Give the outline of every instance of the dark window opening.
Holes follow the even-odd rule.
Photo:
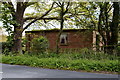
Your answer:
[[[68,36],[68,35],[64,33],[62,35],[61,33],[60,40],[60,44],[63,45],[67,45],[68,41],[67,42],[68,38],[67,40]]]

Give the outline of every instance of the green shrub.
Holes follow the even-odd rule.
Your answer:
[[[14,64],[18,64],[30,66],[37,67],[50,68],[55,69],[59,69],[74,70],[79,70],[94,71],[106,71],[115,72],[119,72],[120,68],[119,69],[118,65],[119,67],[118,60],[95,60],[83,59],[71,60],[67,58],[61,59],[63,58],[54,58],[56,57],[50,58],[40,58],[33,56],[26,55],[16,56],[4,56],[3,54],[2,61],[3,63]]]
[[[46,52],[46,51],[48,47],[48,41],[45,37],[41,36],[38,38],[34,38],[31,42],[31,51],[32,53],[36,53],[37,54]]]
[[[120,53],[119,55],[120,52],[120,44],[116,49],[116,53],[117,53],[119,57]]]
[[[7,42],[1,42],[2,46],[2,53],[6,55],[9,55],[9,53],[11,50],[11,45]]]
[[[8,54],[11,53],[13,44],[13,35],[9,36],[11,35],[7,36],[7,41],[6,42],[2,42],[2,53],[6,55],[10,55]]]
[[[103,59],[112,60],[118,60],[119,56],[115,55],[112,55],[106,54],[102,52],[95,52],[90,54],[88,53],[83,53],[75,52],[77,53],[71,52],[73,53],[62,53],[58,54],[54,53],[47,53],[36,55],[34,53],[28,54],[24,54],[27,56],[33,56],[31,57],[35,56],[33,57],[44,58],[55,58],[68,59],[72,60],[83,59],[96,60],[105,60]]]
[[[26,48],[26,43],[29,42],[26,38],[22,38],[22,48],[23,54],[26,53],[27,53]]]

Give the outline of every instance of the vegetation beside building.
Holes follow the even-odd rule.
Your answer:
[[[57,69],[68,70],[72,70],[81,71],[81,70],[89,72],[93,72],[95,71],[100,72],[102,71],[111,73],[115,73],[119,72],[120,68],[117,66],[119,66],[118,61],[118,57],[116,56],[112,56],[105,54],[99,53],[98,52],[96,56],[96,54],[86,53],[81,54],[77,53],[67,54],[58,54],[50,53],[52,54],[46,53],[42,54],[36,55],[30,55],[26,54],[17,56],[12,56],[8,55],[8,56],[3,55],[2,57],[2,61],[3,63],[12,64],[23,65],[35,67],[40,67],[44,68]]]

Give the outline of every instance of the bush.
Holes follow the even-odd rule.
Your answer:
[[[22,38],[22,50],[23,54],[26,53],[27,53],[26,48],[26,43],[29,42],[26,38]]]
[[[69,53],[69,51],[57,54],[52,52],[48,52],[43,54],[38,53],[40,54],[36,56],[34,53],[28,54],[27,53],[24,55],[34,56],[40,58],[58,58],[65,59],[65,58],[73,60],[82,59],[87,59],[91,60],[89,59],[94,60],[105,60],[103,59],[112,60],[118,60],[119,56],[112,54],[114,55],[110,55],[108,54],[103,52],[99,52],[93,51],[92,50],[88,51],[89,50],[84,51],[82,51],[86,49],[81,49],[80,52],[78,52],[74,51],[76,52],[72,51],[71,53],[71,49]]]
[[[58,69],[73,70],[79,70],[94,71],[104,71],[115,72],[119,72],[120,68],[118,63],[118,60],[94,60],[83,59],[71,60],[67,58],[58,58],[52,57],[54,58],[50,57],[52,58],[40,58],[33,56],[26,55],[16,56],[4,56],[3,54],[2,58],[2,62],[4,63],[13,64],[28,65],[26,66],[40,67],[47,68]]]
[[[7,42],[1,42],[2,46],[2,53],[6,55],[9,55],[9,53],[11,50],[11,45]]]
[[[119,57],[120,55],[120,44],[116,49],[116,53],[117,53]]]
[[[45,37],[41,36],[38,38],[34,38],[31,42],[31,51],[32,53],[36,53],[37,54],[46,52],[46,51],[48,47],[48,41]]]
[[[13,44],[13,35],[9,36],[7,36],[7,41],[6,42],[2,42],[2,53],[6,55],[10,55],[8,54],[11,53]]]

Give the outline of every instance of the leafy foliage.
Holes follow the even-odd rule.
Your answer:
[[[116,51],[119,56],[120,50],[120,43],[118,47],[117,45]]]
[[[84,59],[78,58],[80,59],[73,59],[73,60],[66,57],[65,59],[65,57],[61,58],[54,57],[46,58],[39,58],[36,56],[23,55],[19,56],[4,56],[3,54],[2,59],[2,61],[3,63],[16,64],[31,66],[36,67],[50,68],[54,69],[58,69],[73,70],[79,70],[94,71],[105,71],[114,72],[118,72],[120,69],[118,66],[119,64],[118,65],[118,60],[107,60],[109,59],[100,60]]]
[[[13,20],[13,18],[11,14],[12,12],[8,9],[8,5],[9,6],[11,5],[5,4],[1,6],[1,10],[2,14],[1,12],[2,16],[1,14],[1,19],[3,23],[3,29],[4,27],[10,36],[13,32],[12,31],[12,24],[13,24],[17,23]]]
[[[2,42],[2,53],[6,55],[9,55],[10,51],[11,52],[13,44],[13,35],[11,36],[7,36],[8,40],[6,42]]]
[[[34,24],[34,26],[36,27],[36,25],[42,27],[44,22],[44,27],[45,25],[47,29],[51,28],[46,25],[53,25],[51,26],[58,25],[59,23],[60,19],[61,21],[60,15],[62,15],[60,9],[61,11],[60,6],[63,7],[63,13],[64,15],[62,16],[64,23],[64,27],[67,28],[81,28],[94,29],[98,30],[98,26],[100,30],[100,31],[104,31],[102,32],[99,32],[102,37],[106,39],[103,39],[104,43],[111,42],[108,44],[112,45],[117,44],[117,37],[118,29],[120,28],[117,28],[118,20],[120,18],[116,17],[116,19],[112,21],[112,23],[114,26],[115,27],[111,27],[110,25],[112,18],[114,10],[115,10],[118,12],[119,9],[113,8],[116,6],[112,6],[112,4],[116,4],[118,3],[106,2],[76,2],[78,1],[73,2],[64,2],[62,3],[58,1],[52,3],[40,2],[27,2],[29,3],[21,2],[15,2],[16,5],[13,4],[13,2],[9,2],[5,1],[7,2],[1,2],[2,4],[0,8],[2,13],[2,15],[0,14],[2,20],[4,24],[4,26],[3,26],[10,35],[11,37],[12,33],[14,32],[17,36],[16,38],[14,35],[14,42],[13,49],[17,52],[22,52],[21,49],[21,39],[22,32],[26,29],[33,23],[32,28]],[[33,9],[33,12],[29,13],[25,13],[26,8],[27,9]],[[100,18],[98,18],[100,12],[101,13],[102,13],[101,19],[103,20],[99,21]],[[113,31],[112,34],[113,35],[111,39],[107,38],[110,37],[111,33],[110,31]],[[105,29],[106,33],[107,36],[104,36],[104,32]],[[14,31],[12,32],[12,27],[14,27]],[[114,12],[117,14],[114,14],[118,16],[118,13]],[[102,12],[99,10],[103,9],[103,11]],[[53,20],[54,20],[54,22],[50,22]],[[63,6],[60,4],[64,4]],[[114,35],[115,33],[116,37]],[[19,41],[19,42],[17,41],[18,39]],[[36,28],[37,29],[38,29],[38,27]],[[15,46],[18,45],[20,46]],[[67,4],[69,3],[69,5]],[[34,22],[38,22],[36,23]],[[57,22],[58,24],[56,24]],[[116,27],[115,25],[116,23]],[[53,23],[55,24],[52,24]]]
[[[98,52],[94,52],[90,50],[86,49],[82,49],[81,52],[82,53],[74,53],[76,52],[70,53],[71,52],[67,53],[56,54],[54,53],[46,53],[42,54],[40,52],[39,55],[33,54],[35,53],[31,54],[26,54],[17,56],[11,55],[5,56],[4,54],[2,57],[2,61],[3,63],[14,64],[24,65],[36,67],[50,68],[55,69],[60,69],[71,70],[75,70],[79,71],[77,70],[93,71],[101,71],[118,72],[120,70],[118,61],[119,56],[115,55],[103,54],[105,53]]]
[[[94,60],[106,60],[104,59],[111,60],[118,60],[118,56],[116,55],[112,55],[106,54],[103,52],[96,52],[92,50],[90,50],[86,48],[83,49],[82,48],[79,52],[77,51],[73,51],[69,49],[65,51],[60,53],[61,54],[57,54],[52,52],[50,54],[50,52],[42,54],[39,53],[39,55],[37,55],[38,58],[64,58],[62,59],[66,58],[72,60],[83,59],[87,59],[91,60],[89,59]],[[29,55],[31,56],[36,56],[33,52],[32,54]]]
[[[8,32],[7,41],[2,43],[2,53],[8,55],[11,50],[12,50],[13,42],[13,37],[12,24],[13,24],[17,23],[13,20],[13,18],[11,14],[12,12],[7,8],[11,6],[6,4],[4,6],[2,3],[1,8],[1,19],[0,19],[3,23],[3,27],[1,28],[6,28],[4,29]]]
[[[33,53],[40,54],[38,53],[43,53],[47,50],[48,46],[48,41],[45,37],[41,36],[38,38],[34,38],[31,43],[31,52]]]

